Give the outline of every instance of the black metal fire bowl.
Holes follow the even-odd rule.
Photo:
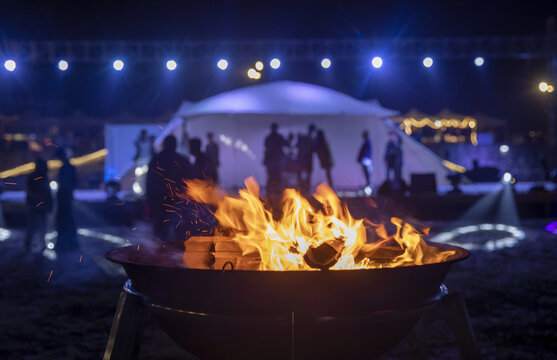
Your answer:
[[[436,244],[440,249],[455,250],[456,254],[444,262],[425,265],[377,269],[313,271],[262,271],[189,269],[180,261],[185,245],[181,242],[166,242],[150,248],[133,246],[114,249],[106,254],[107,259],[122,265],[131,280],[131,286],[161,326],[179,345],[203,359],[234,358],[292,358],[294,342],[308,348],[310,358],[329,359],[348,357],[371,359],[395,346],[412,328],[422,313],[439,299],[441,285],[452,264],[467,258],[470,252],[455,246]]]

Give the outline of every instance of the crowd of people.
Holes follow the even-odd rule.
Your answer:
[[[163,140],[162,149],[159,153],[154,154],[149,162],[146,183],[146,198],[151,218],[153,222],[155,235],[162,240],[174,240],[179,238],[177,234],[184,232],[180,230],[186,226],[190,227],[199,218],[203,218],[203,212],[207,210],[201,207],[191,208],[191,204],[184,198],[184,181],[195,179],[207,180],[215,184],[219,183],[218,169],[220,165],[218,144],[214,141],[214,133],[207,133],[207,144],[203,152],[201,138],[190,138],[189,134],[184,130],[182,134],[182,139],[180,145],[174,135],[169,135]]]
[[[323,130],[316,128],[314,124],[309,124],[307,133],[301,133],[295,136],[291,132],[286,138],[278,132],[279,125],[273,122],[270,133],[264,140],[264,164],[267,170],[267,191],[269,195],[280,194],[283,188],[287,186],[295,186],[302,194],[308,194],[311,189],[311,179],[313,168],[314,153],[317,157],[320,165],[325,172],[329,186],[333,188],[333,182],[331,171],[334,165],[333,156]],[[403,187],[401,175],[402,165],[402,143],[400,135],[395,132],[390,132],[385,154],[385,162],[387,169],[387,176],[386,183],[390,191],[401,191]],[[365,180],[364,188],[368,193],[372,189],[373,152],[372,144],[367,130],[362,132],[363,142],[358,153],[356,160],[362,167]],[[293,174],[296,180],[294,185],[289,181]]]
[[[39,237],[39,242],[42,252],[46,249],[45,239],[48,215],[54,209],[54,204],[50,186],[47,163],[44,159],[38,158],[35,162],[35,170],[27,176],[26,186],[27,224],[24,245],[24,251],[29,252],[33,244],[35,237]],[[55,225],[58,236],[56,244],[57,252],[61,254],[69,253],[78,248],[77,231],[74,216],[73,203],[74,193],[77,183],[76,168],[70,163],[71,151],[67,148],[60,147],[55,154],[62,163],[59,172],[57,182]]]
[[[136,150],[134,158],[136,166],[146,167],[146,198],[149,216],[153,222],[155,236],[163,240],[179,239],[178,234],[184,232],[179,228],[189,226],[199,218],[203,218],[203,212],[209,210],[196,206],[195,211],[191,211],[184,196],[184,180],[201,179],[219,184],[219,147],[212,132],[207,133],[207,142],[204,148],[200,138],[190,136],[184,128],[179,142],[173,134],[163,139],[161,152],[156,153],[154,144],[155,136],[149,136],[146,130],[142,130],[134,144]],[[267,194],[271,197],[280,195],[285,187],[295,187],[303,194],[308,195],[311,190],[311,180],[315,155],[326,176],[329,186],[333,187],[332,169],[334,165],[333,155],[323,130],[312,124],[308,126],[307,133],[291,134],[285,137],[279,133],[277,123],[272,123],[270,133],[264,140],[264,157],[263,162],[267,170]],[[73,193],[77,183],[76,169],[69,161],[70,155],[67,148],[60,148],[57,152],[57,156],[62,162],[58,177],[58,186],[56,208],[57,251],[61,253],[72,251],[78,247],[76,226],[73,213]],[[47,162],[38,158],[35,163],[35,170],[28,176],[27,187],[28,226],[24,246],[28,252],[35,236],[39,235],[43,249],[47,225],[47,216],[54,208],[48,175]],[[385,153],[385,161],[387,169],[387,182],[392,190],[400,190],[402,185],[401,175],[402,161],[401,138],[397,133],[391,131]],[[367,130],[362,132],[363,141],[355,160],[362,166],[365,181],[365,188],[371,189],[373,165],[373,147]]]
[[[309,125],[307,134],[300,133],[296,137],[291,132],[286,139],[278,132],[278,126],[275,122],[271,126],[271,133],[265,138],[264,145],[264,158],[263,162],[267,169],[267,190],[268,194],[276,194],[280,193],[285,185],[297,187],[302,193],[306,194],[310,192],[311,177],[313,169],[313,155],[316,154],[319,160],[320,165],[326,173],[328,185],[333,187],[333,182],[331,174],[331,170],[334,164],[331,151],[323,130],[317,128],[312,124]],[[289,179],[293,174],[296,180],[296,184],[289,183]]]

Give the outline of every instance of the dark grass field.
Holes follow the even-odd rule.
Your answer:
[[[126,277],[103,259],[103,253],[116,245],[94,238],[80,238],[82,250],[53,262],[38,254],[26,254],[22,252],[21,233],[16,231],[6,241],[0,241],[0,359],[101,359],[108,336],[120,290]],[[527,237],[514,247],[491,252],[474,251],[469,259],[454,266],[445,282],[451,292],[460,292],[464,295],[484,359],[557,359],[557,236],[545,231],[543,226],[550,221],[532,221],[522,225]],[[422,336],[426,339],[429,356],[433,359],[458,359],[459,355],[445,314],[438,312],[426,316],[422,322]],[[189,359],[188,354],[179,348],[149,319],[145,330],[140,359]],[[381,359],[411,359],[409,341],[405,340]],[[432,229],[435,233],[455,225],[436,223]],[[122,234],[124,229],[102,229],[106,233]]]

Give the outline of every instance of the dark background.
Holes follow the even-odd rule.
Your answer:
[[[174,110],[182,100],[194,101],[230,89],[271,80],[284,79],[315,83],[348,93],[360,99],[378,98],[384,106],[403,111],[413,108],[429,113],[436,113],[446,107],[463,114],[481,113],[509,119],[512,131],[543,130],[546,124],[545,95],[536,90],[539,81],[546,80],[545,61],[540,59],[486,59],[485,65],[477,69],[472,60],[436,60],[432,69],[425,69],[419,60],[392,58],[385,54],[383,67],[376,71],[369,66],[369,59],[356,58],[351,61],[336,62],[326,71],[318,63],[283,61],[279,71],[264,70],[262,79],[258,81],[247,79],[245,71],[253,62],[236,63],[231,58],[229,70],[224,72],[217,69],[214,62],[189,62],[178,54],[172,54],[179,64],[178,71],[168,72],[164,67],[165,58],[160,63],[138,64],[127,58],[125,70],[119,73],[113,71],[110,64],[70,64],[70,70],[63,73],[57,70],[55,64],[33,64],[17,58],[17,72],[0,71],[0,113],[11,114],[30,110],[49,115],[64,115],[79,109],[94,116],[110,116],[125,111],[144,116],[156,115]],[[400,1],[370,1],[366,2],[326,1],[287,2],[283,1],[149,1],[13,1],[0,3],[0,41],[12,39],[150,39],[219,40],[226,39],[426,37],[545,34],[545,18],[557,15],[557,1],[504,2]]]

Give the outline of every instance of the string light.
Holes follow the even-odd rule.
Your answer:
[[[166,68],[171,71],[173,71],[177,68],[177,64],[175,60],[168,60],[166,63]]]
[[[121,71],[124,67],[124,62],[122,60],[118,59],[113,62],[113,68],[117,71]]]
[[[221,70],[226,70],[228,66],[229,65],[227,60],[225,59],[220,59],[217,63],[217,67]]]
[[[57,66],[60,71],[66,71],[69,67],[69,65],[67,61],[65,60],[60,60]]]
[[[5,69],[11,72],[13,72],[16,68],[16,62],[14,60],[10,59],[4,62],[4,65]]]
[[[430,68],[433,64],[433,59],[431,57],[427,57],[423,59],[423,66],[427,68]]]
[[[279,59],[275,58],[273,58],[270,62],[270,67],[273,69],[278,69],[280,67],[281,63]]]

